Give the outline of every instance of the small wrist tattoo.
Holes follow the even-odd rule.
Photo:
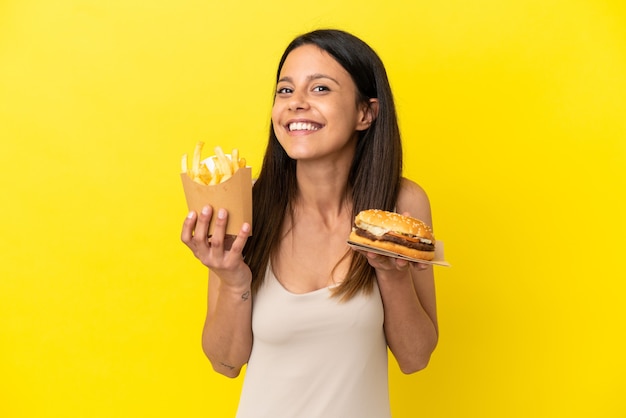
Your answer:
[[[233,370],[234,368],[234,366],[221,362],[220,361],[220,365],[222,365],[224,367],[230,369],[228,370]]]
[[[247,301],[249,299],[250,295],[250,291],[249,290],[245,292],[241,295],[241,299],[244,301]]]

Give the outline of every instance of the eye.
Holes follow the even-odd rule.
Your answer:
[[[313,89],[314,92],[323,92],[330,91],[330,88],[324,85],[317,85],[319,86],[315,86]]]
[[[278,89],[277,87],[276,94],[279,95],[283,95],[290,94],[294,91],[290,88],[288,87],[279,87]]]

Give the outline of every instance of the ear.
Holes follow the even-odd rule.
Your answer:
[[[361,131],[369,128],[378,115],[379,108],[379,104],[378,99],[374,98],[370,98],[366,104],[362,105],[361,111],[360,118],[357,125],[357,130]]]

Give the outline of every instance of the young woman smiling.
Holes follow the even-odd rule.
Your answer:
[[[344,417],[390,417],[387,355],[389,347],[403,373],[412,373],[425,368],[437,343],[438,335],[433,271],[431,266],[378,255],[351,251],[346,242],[355,216],[361,210],[373,208],[409,214],[433,226],[427,195],[421,187],[402,176],[402,147],[393,98],[383,63],[369,46],[351,34],[337,30],[318,30],[297,37],[288,46],[279,62],[269,139],[260,174],[253,188],[253,208],[254,236],[249,236],[250,226],[245,223],[229,249],[225,244],[224,229],[229,216],[224,209],[205,207],[201,213],[189,213],[180,237],[209,271],[208,309],[203,334],[203,349],[217,372],[234,378],[248,364],[237,416],[241,418]],[[217,216],[215,233],[207,240],[208,223],[213,216]]]

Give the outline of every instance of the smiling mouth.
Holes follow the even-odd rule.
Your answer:
[[[297,131],[316,131],[320,129],[321,125],[308,122],[294,122],[289,124],[288,125],[288,129],[290,132]]]

